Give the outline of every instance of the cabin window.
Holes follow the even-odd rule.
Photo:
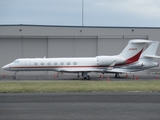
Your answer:
[[[42,65],[44,65],[43,61],[41,64]]]
[[[67,65],[70,65],[70,62],[67,62]]]
[[[38,65],[37,61],[36,63],[35,61],[34,65]]]
[[[77,62],[72,63],[75,65],[77,65]]]
[[[62,62],[59,64],[64,65],[64,63]]]
[[[54,65],[57,65],[57,62],[54,62]]]
[[[50,61],[49,63],[48,61],[47,65],[51,65]]]

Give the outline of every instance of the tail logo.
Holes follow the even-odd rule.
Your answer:
[[[129,50],[137,50],[137,48],[129,48]]]

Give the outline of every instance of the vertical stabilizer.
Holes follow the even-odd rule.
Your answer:
[[[141,55],[146,43],[148,43],[153,42],[149,40],[135,39],[134,40],[130,40],[128,44],[124,49],[118,56],[124,58],[127,64],[135,62],[139,60],[140,56]]]

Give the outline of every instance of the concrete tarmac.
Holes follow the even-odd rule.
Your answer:
[[[17,76],[16,80],[14,80],[12,79],[13,75],[6,75],[6,76],[4,75],[0,76],[0,81],[6,81],[11,80],[16,81],[33,80],[49,80],[53,81],[62,80],[75,80],[79,81],[80,80],[84,81],[83,77],[77,78],[77,74],[65,75],[63,75],[59,74],[58,76],[48,75],[17,75],[16,78]],[[90,75],[91,78],[90,81],[105,81],[109,79],[112,81],[125,81],[142,80],[146,80],[144,81],[153,80],[160,80],[160,75],[146,75],[130,74],[120,74],[120,78],[115,78],[114,74],[106,74],[104,75],[99,74],[95,75]]]
[[[0,120],[156,120],[160,119],[160,93],[144,93],[138,92],[116,93],[96,93],[89,93],[0,93]]]

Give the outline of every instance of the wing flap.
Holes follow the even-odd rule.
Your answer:
[[[87,68],[83,69],[77,68],[79,69],[61,69],[58,71],[63,72],[101,72],[105,70],[103,69],[95,69]]]
[[[106,72],[121,73],[126,73],[139,71],[142,69],[123,69],[119,68],[115,68],[111,70],[107,70]]]

